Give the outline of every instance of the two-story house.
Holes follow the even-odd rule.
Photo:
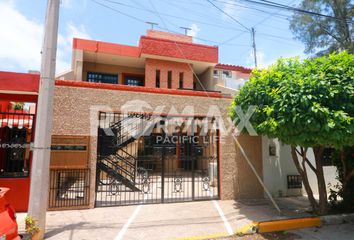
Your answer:
[[[132,46],[91,40],[73,39],[72,65],[70,70],[57,76],[55,84],[54,105],[49,190],[49,209],[86,208],[97,206],[109,206],[133,204],[174,202],[215,199],[250,198],[263,196],[263,190],[246,164],[240,152],[235,148],[232,133],[232,125],[228,117],[229,106],[235,90],[228,82],[228,73],[234,81],[245,81],[251,71],[246,68],[218,63],[218,47],[193,43],[193,39],[189,36],[149,30],[145,36],[141,36],[138,46]],[[35,75],[29,80],[28,74],[0,73],[0,80],[6,83],[16,80],[21,82],[21,87],[9,85],[1,95],[2,99],[15,102],[17,94],[29,91],[34,96],[30,102],[36,103],[39,76]],[[261,138],[241,135],[240,140],[259,173],[262,174],[262,161]],[[3,154],[0,160],[6,163],[1,172],[12,172],[5,165],[13,160],[11,156]],[[6,186],[5,175],[2,179],[0,174],[0,184]],[[22,192],[28,198],[28,184]],[[24,177],[30,183],[30,173]],[[6,141],[20,141],[14,137]],[[35,91],[31,90],[35,83],[37,87]],[[36,161],[29,156],[27,161]],[[6,174],[7,179],[12,174]]]

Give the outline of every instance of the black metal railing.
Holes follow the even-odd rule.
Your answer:
[[[302,180],[300,175],[287,175],[287,185],[288,189],[297,189],[302,188]]]
[[[88,206],[89,204],[90,177],[89,173],[90,173],[89,169],[70,169],[68,170],[57,169],[53,170],[50,170],[50,175],[49,198],[49,209],[58,208],[64,208],[82,206]]]
[[[24,110],[15,110],[6,108],[0,105],[0,177],[4,178],[25,177],[29,176],[30,147],[35,117],[35,115],[31,114]]]

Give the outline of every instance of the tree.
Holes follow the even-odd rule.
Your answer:
[[[299,12],[294,13],[290,22],[290,28],[295,36],[295,38],[301,41],[305,44],[305,53],[317,53],[319,56],[336,51],[341,51],[346,50],[350,53],[354,53],[354,38],[353,40],[354,32],[354,6],[352,0],[303,0],[298,7],[305,10],[331,16],[334,17],[326,17]]]
[[[13,109],[16,110],[23,110],[24,108],[24,103],[20,102],[17,102],[13,103]]]
[[[244,112],[251,106],[255,106],[256,110],[249,120],[258,133],[273,138],[277,138],[282,142],[291,146],[291,152],[294,163],[301,177],[310,202],[314,211],[319,214],[325,214],[327,210],[327,197],[326,186],[323,173],[322,160],[323,152],[325,147],[332,147],[340,150],[345,146],[354,146],[354,140],[353,136],[354,130],[354,55],[343,52],[338,54],[333,54],[319,58],[305,60],[301,62],[297,59],[279,59],[275,64],[264,70],[253,70],[250,79],[235,97],[231,106],[230,116],[236,123],[239,119],[234,109],[239,105]],[[307,175],[307,171],[312,171],[316,174],[319,192],[319,202],[315,200]],[[315,158],[315,166],[308,160],[307,153],[311,147]]]

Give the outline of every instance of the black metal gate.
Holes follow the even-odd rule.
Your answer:
[[[129,114],[109,113],[101,112],[99,116],[97,168],[96,185],[96,206],[109,206],[139,204],[175,202],[214,199],[218,199],[218,147],[219,140],[214,118],[188,117],[167,117],[144,114]]]
[[[0,178],[17,178],[15,177],[23,178],[29,176],[30,160],[30,145],[32,138],[32,133],[35,119],[35,115],[31,114],[24,110],[16,110],[8,108],[5,108],[0,105]]]

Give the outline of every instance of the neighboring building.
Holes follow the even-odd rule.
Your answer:
[[[263,154],[262,152],[263,166],[263,180],[268,189],[273,196],[277,197],[300,196],[307,193],[302,185],[299,174],[292,159],[290,146],[282,143],[275,139],[269,139],[266,137],[262,137],[262,146]],[[325,154],[323,162],[324,173],[325,181],[327,185],[327,194],[330,194],[330,188],[334,186],[339,182],[336,177],[337,175],[335,166],[333,166],[332,161],[328,159],[329,154]],[[307,168],[309,183],[315,197],[318,197],[318,187],[315,173],[308,167]],[[308,160],[314,165],[316,165],[311,147],[308,151]]]
[[[49,209],[90,208],[97,206],[106,206],[147,203],[175,202],[212,199],[257,198],[263,196],[263,190],[240,153],[234,146],[231,134],[223,129],[231,129],[228,114],[232,92],[215,89],[214,69],[224,69],[225,65],[218,65],[218,47],[192,43],[192,37],[149,30],[146,36],[141,36],[138,47],[90,40],[73,39],[72,69],[58,76],[55,85],[49,199]],[[0,176],[0,185],[12,187],[11,201],[16,201],[15,208],[22,211],[26,211],[29,192],[30,175],[24,167],[19,166],[15,169],[6,166],[19,159],[18,165],[27,162],[31,167],[32,157],[23,154],[15,159],[11,156],[11,149],[7,146],[0,160],[4,164]],[[37,102],[39,75],[0,72],[0,96],[2,101]],[[261,137],[252,137],[243,135],[238,138],[261,176],[262,174]],[[15,134],[2,140],[8,143],[27,144],[33,140],[33,129],[37,127],[34,122],[24,139]],[[4,126],[7,132],[13,133],[17,131],[17,126]],[[15,115],[8,110],[1,110],[0,115],[5,116]]]
[[[232,65],[226,64],[217,64],[215,67],[213,72],[214,80],[213,87],[214,85],[214,90],[220,91],[234,95],[236,94],[249,78],[250,72],[251,74],[252,69],[247,68],[239,66]]]

